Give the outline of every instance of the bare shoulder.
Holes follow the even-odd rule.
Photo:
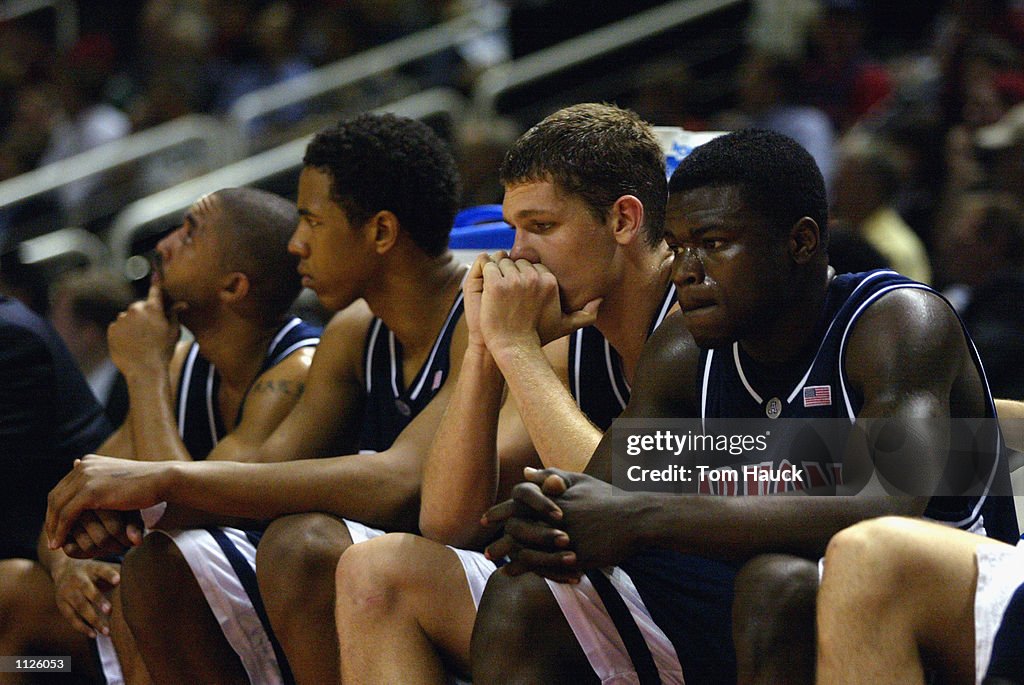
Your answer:
[[[296,399],[301,396],[305,389],[306,378],[310,371],[315,354],[316,347],[305,347],[294,351],[284,359],[262,373],[256,380],[250,390],[250,394],[254,397],[264,394],[275,394]]]
[[[374,316],[369,307],[364,300],[359,299],[348,307],[334,314],[323,330],[321,338],[321,344],[325,340],[333,343],[360,340],[364,337]]]
[[[902,342],[904,343],[939,339],[940,341],[963,339],[962,329],[957,318],[950,305],[940,296],[932,291],[919,288],[898,288],[885,294],[866,308],[854,326],[850,341],[851,345],[860,342],[869,344]]]
[[[948,303],[937,294],[926,290],[909,288],[892,291],[867,308],[850,335],[844,365],[852,386],[863,396],[865,409],[880,413],[929,411],[959,417],[981,417],[987,414],[987,390],[979,368],[975,365],[970,345],[959,319]]]
[[[686,328],[685,321],[681,313],[676,312],[669,315],[648,340],[640,356],[632,393],[626,416],[694,416],[699,409],[697,384],[699,373],[701,351]]]
[[[374,316],[363,300],[359,300],[347,308],[335,314],[324,328],[311,365],[310,378],[339,380],[348,376],[363,376],[362,361],[367,333]]]
[[[949,304],[933,292],[917,288],[900,288],[887,293],[869,306],[855,323],[849,339],[846,367],[852,381],[870,385],[873,379],[906,376],[916,376],[952,379],[962,371],[968,350],[962,326]]]

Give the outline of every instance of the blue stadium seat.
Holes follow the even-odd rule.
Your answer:
[[[486,223],[499,222],[503,220],[502,205],[498,204],[485,204],[464,209],[459,211],[456,215],[453,224],[453,228],[459,228],[477,225]]]
[[[462,210],[456,215],[450,236],[449,248],[459,250],[482,250],[491,251],[512,248],[515,234],[511,226],[502,220],[501,204],[491,204],[472,207]]]

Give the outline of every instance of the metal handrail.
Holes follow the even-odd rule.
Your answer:
[[[106,244],[95,234],[80,228],[73,227],[58,230],[21,242],[18,247],[19,262],[23,264],[40,264],[67,255],[80,255],[88,265],[104,264],[109,257],[110,251]]]
[[[312,136],[307,136],[244,159],[133,202],[118,213],[108,232],[107,242],[115,259],[125,259],[130,255],[131,242],[137,229],[158,219],[182,212],[206,192],[226,187],[245,186],[299,165],[304,151]]]
[[[124,208],[112,222],[106,238],[114,260],[124,260],[129,258],[133,240],[140,229],[162,218],[175,219],[199,197],[205,193],[221,188],[250,185],[300,167],[305,150],[313,135],[308,135],[239,161],[136,201]],[[439,113],[448,113],[460,121],[469,107],[466,99],[453,89],[438,88],[428,90],[375,109],[376,112],[390,112],[417,119]]]
[[[8,0],[0,4],[0,22],[14,19],[46,9],[53,9],[55,16],[55,35],[59,49],[67,49],[77,41],[79,34],[79,19],[77,5],[71,0]]]
[[[351,85],[368,78],[384,74],[416,60],[425,58],[459,45],[474,36],[496,28],[488,24],[477,14],[467,14],[442,24],[358,53],[349,57],[278,83],[243,95],[230,107],[228,115],[242,131],[247,130],[254,121],[269,114]]]
[[[613,52],[631,44],[645,40],[675,28],[688,22],[745,3],[749,0],[675,0],[561,43],[535,52],[514,61],[490,67],[478,77],[472,95],[473,107],[478,116],[488,117],[497,115],[495,102],[505,92]]]
[[[217,118],[205,115],[186,115],[138,133],[102,145],[65,159],[57,161],[0,182],[0,209],[55,190],[69,183],[111,170],[121,165],[136,161],[193,140],[200,140],[210,152],[205,164],[209,168],[214,168],[238,158],[237,143],[232,144],[232,128],[226,126]]]

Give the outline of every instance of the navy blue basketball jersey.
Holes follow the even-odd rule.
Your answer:
[[[605,432],[625,408],[630,398],[631,389],[624,376],[620,356],[595,326],[587,326],[570,335],[568,358],[569,390],[581,410],[596,427]],[[675,302],[675,285],[670,285],[663,297],[661,304],[647,332],[648,338],[662,322]]]
[[[892,290],[904,288],[920,289],[935,293],[932,289],[889,270],[835,276],[829,287],[822,320],[819,324],[820,344],[812,360],[783,368],[763,368],[746,355],[739,344],[703,351],[701,357],[701,373],[698,383],[702,420],[720,418],[819,418],[848,419],[852,425],[863,404],[863,398],[850,384],[845,367],[845,351],[854,325],[867,307]],[[992,536],[1012,542],[1017,537],[1015,520],[1011,523],[1012,511],[1005,512],[1001,498],[979,497],[935,497],[924,514],[928,517],[969,530],[985,527]],[[755,479],[749,481],[704,483],[701,491],[719,494],[754,494],[764,491],[764,485]],[[834,484],[842,477],[839,464],[800,464],[811,484]],[[975,365],[985,386],[986,418],[995,419],[995,410],[981,362],[968,334],[964,329]],[[987,492],[996,478],[1009,478],[1004,454],[991,469]],[[993,432],[992,454],[1004,452],[997,430]],[[789,468],[793,465],[776,463],[775,468]]]
[[[177,408],[178,431],[193,460],[203,460],[226,433],[224,423],[218,408],[217,398],[220,376],[215,367],[200,354],[199,345],[193,342],[185,358],[178,385]],[[256,378],[300,348],[315,346],[319,343],[321,328],[305,322],[298,318],[293,318],[280,329],[269,345],[266,356]],[[236,418],[236,425],[241,419],[245,405],[244,397]]]
[[[376,452],[388,449],[397,437],[421,410],[426,407],[442,387],[450,372],[450,348],[452,336],[463,311],[463,295],[460,289],[436,338],[428,357],[408,388],[404,387],[402,368],[402,345],[380,318],[374,318],[368,330],[364,360],[366,400],[359,443],[360,452]]]

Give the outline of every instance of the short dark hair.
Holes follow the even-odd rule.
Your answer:
[[[881,204],[892,204],[898,195],[902,185],[902,177],[896,157],[887,150],[887,141],[877,139],[873,140],[856,141],[860,144],[852,145],[841,155],[840,164],[849,164],[858,165],[864,176],[874,188],[871,192],[877,195],[877,201]],[[852,192],[860,192],[854,188]]]
[[[255,299],[268,322],[278,321],[295,300],[301,288],[301,281],[297,270],[298,258],[288,253],[288,243],[298,223],[298,213],[293,203],[273,193],[253,188],[244,187],[223,189],[216,192],[227,219],[218,228],[218,242],[221,247],[222,263],[227,270],[245,272]]]
[[[66,272],[57,278],[50,289],[50,298],[51,305],[61,298],[66,298],[73,318],[81,324],[90,323],[104,329],[117,318],[118,314],[126,309],[133,302],[134,294],[127,280],[114,271],[97,267],[91,267],[86,269]]]
[[[784,234],[803,217],[811,217],[818,225],[823,246],[827,245],[828,215],[827,197],[823,177],[812,156],[798,143],[788,136],[772,131],[756,129],[744,129],[715,138],[695,149],[678,165],[669,182],[669,194],[705,187],[737,186],[746,205],[765,218],[770,228]]]
[[[507,152],[500,169],[500,180],[506,186],[520,183],[547,181],[583,200],[596,218],[604,222],[616,200],[624,195],[634,195],[643,203],[645,218],[644,232],[647,245],[658,246],[663,238],[667,187],[665,175],[665,157],[651,127],[634,112],[606,104],[584,103],[566,108],[552,114],[523,134]]]
[[[330,174],[332,199],[343,208],[350,223],[360,226],[379,211],[388,210],[395,214],[404,230],[419,248],[431,256],[438,256],[446,250],[461,191],[456,165],[450,149],[429,127],[419,121],[390,114],[363,114],[318,133],[307,148],[302,164]]]

